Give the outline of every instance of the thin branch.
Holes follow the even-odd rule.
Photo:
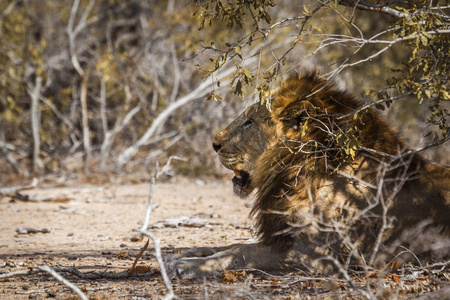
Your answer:
[[[355,7],[361,10],[364,10],[378,12],[389,15],[393,17],[400,18],[404,18],[410,16],[406,13],[403,13],[387,6],[371,5],[363,1],[359,0],[360,1],[348,0],[342,0],[338,2],[338,4],[349,7]],[[390,4],[389,2],[385,2],[384,5],[386,5]]]
[[[141,273],[134,272],[130,275],[129,270],[120,272],[105,272],[103,271],[98,273],[90,271],[86,272],[82,272],[75,267],[55,266],[56,271],[61,272],[69,273],[78,277],[79,278],[87,280],[106,279],[115,279],[113,280],[126,279],[132,277],[146,278],[150,278],[151,276],[155,275],[155,271],[151,270],[147,271],[149,272]]]
[[[22,168],[15,158],[10,152],[11,149],[8,149],[11,145],[1,140],[0,141],[0,154],[5,158],[7,163],[13,167],[16,171],[25,175],[25,177],[29,177],[29,173],[26,168],[22,169]],[[15,150],[15,147],[13,147],[13,150]]]
[[[381,99],[375,102],[365,105],[350,113],[340,116],[335,119],[339,120],[344,119],[355,114],[368,109],[377,105],[387,102],[404,98],[405,97],[412,94],[412,91],[410,91],[399,95],[395,96],[384,99]]]
[[[154,175],[152,176],[151,180],[146,213],[144,222],[141,228],[139,229],[144,231],[148,229],[149,224],[150,220],[150,216],[153,210],[154,209],[159,206],[159,203],[153,204],[152,205],[154,187],[156,180],[157,179],[162,175],[168,172],[169,167],[172,160],[173,159],[184,161],[187,161],[184,158],[176,156],[170,156],[165,165],[160,172],[156,170],[156,171]]]
[[[347,271],[342,265],[336,258],[329,256],[327,256],[322,258],[324,260],[328,260],[332,262],[343,276],[346,280],[350,287],[359,292],[368,299],[372,299],[373,297],[374,296],[370,294],[372,293],[367,292],[356,286]]]
[[[207,80],[201,84],[194,90],[185,96],[172,103],[154,119],[151,125],[140,139],[134,144],[130,146],[120,153],[118,160],[119,165],[122,166],[130,159],[136,155],[140,147],[146,144],[149,139],[154,135],[159,127],[163,125],[173,112],[178,109],[190,102],[205,96],[209,93],[209,88],[212,84]],[[236,70],[232,66],[227,69],[222,71],[218,75],[219,79],[222,80],[233,73]],[[251,58],[245,61],[245,65],[249,65],[255,61],[255,58]],[[222,85],[226,85],[230,83],[232,79],[227,79],[222,82]]]
[[[148,239],[144,246],[140,251],[136,258],[135,259],[132,266],[130,270],[128,270],[128,274],[131,276],[135,271],[136,265],[140,258],[147,249],[149,245],[149,241]]]
[[[301,20],[306,20],[310,18],[310,16],[298,16],[296,17],[292,17],[286,18],[274,24],[267,29],[264,33],[265,38],[267,38],[267,37],[272,30],[277,27],[284,23],[292,21]]]
[[[76,55],[75,47],[75,43],[76,35],[79,33],[74,31],[74,24],[76,15],[80,2],[80,0],[74,0],[71,11],[67,27],[67,31],[69,38],[69,47],[71,58],[71,62],[73,66],[81,78],[82,77],[84,76],[84,72],[80,65],[80,64]]]
[[[95,0],[90,0],[88,5],[84,11],[74,31],[75,35],[76,35],[82,30],[86,27],[93,22],[87,22],[87,18],[93,7],[95,3]]]
[[[52,276],[57,280],[67,286],[83,300],[88,300],[88,297],[76,286],[64,278],[63,277],[48,266],[44,265],[40,266],[39,265],[35,267],[35,269],[49,273]]]
[[[172,59],[174,66],[174,82],[172,92],[170,99],[170,103],[174,102],[178,93],[181,79],[181,74],[178,60],[175,47],[175,43],[172,41],[171,46],[171,53]]]
[[[151,233],[147,231],[139,229],[137,229],[137,231],[146,236],[151,238],[154,242],[155,254],[157,261],[158,264],[160,268],[161,275],[162,277],[167,290],[167,292],[164,298],[162,299],[167,300],[168,300],[177,298],[174,292],[168,275],[162,258],[160,243],[160,239]]]

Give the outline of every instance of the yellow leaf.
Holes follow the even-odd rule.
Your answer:
[[[309,8],[305,5],[303,7],[305,12],[307,13],[305,14],[309,14],[310,12]]]

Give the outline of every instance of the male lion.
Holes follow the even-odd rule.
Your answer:
[[[274,94],[270,101],[270,111],[264,106],[255,103],[216,136],[213,141],[213,147],[223,165],[234,172],[233,185],[236,194],[244,198],[256,189],[255,202],[252,210],[260,242],[252,244],[238,244],[225,247],[193,249],[173,257],[167,263],[169,269],[184,279],[220,273],[224,269],[256,269],[279,272],[296,269],[311,273],[326,273],[354,264],[376,265],[394,258],[399,259],[398,246],[405,246],[416,254],[438,249],[447,257],[450,252],[449,243],[439,243],[435,240],[422,242],[416,237],[438,233],[445,242],[450,234],[450,170],[446,167],[429,164],[418,154],[408,149],[393,128],[376,113],[370,110],[358,111],[363,105],[352,96],[319,77],[313,70],[304,74],[291,76]],[[404,244],[413,237],[414,243]]]

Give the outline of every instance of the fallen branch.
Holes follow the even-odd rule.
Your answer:
[[[42,271],[35,268],[34,268],[30,270],[24,270],[16,271],[0,274],[0,279],[2,279],[17,276],[23,276],[30,275],[42,272]]]
[[[2,274],[0,274],[0,279],[16,276],[21,276],[30,275],[38,273],[45,272],[49,274],[54,277],[54,278],[68,287],[75,293],[83,300],[88,300],[88,297],[76,286],[75,285],[64,278],[54,270],[48,266],[46,265],[36,265],[33,269],[29,270],[16,271]]]
[[[62,203],[66,203],[74,199],[64,195],[60,196],[47,196],[27,195],[16,192],[15,194],[11,195],[9,195],[12,199],[20,201],[29,202],[45,202]]]
[[[147,272],[136,272],[132,274],[129,274],[129,271],[117,272],[119,273],[111,272],[103,272],[99,273],[87,272],[82,272],[75,267],[59,266],[55,268],[57,271],[69,273],[78,277],[79,278],[88,280],[105,279],[126,279],[130,277],[143,277],[145,278],[153,275],[156,273],[154,269]]]
[[[29,185],[23,185],[10,187],[0,188],[0,196],[8,196],[12,197],[16,195],[19,191],[32,189],[36,187],[38,183],[38,179],[36,178],[35,177]]]
[[[16,232],[19,234],[23,234],[40,233],[49,233],[50,231],[49,229],[45,228],[34,228],[24,227],[20,227],[16,229]]]
[[[156,224],[161,224],[165,227],[176,228],[180,226],[187,227],[194,227],[198,228],[203,227],[207,224],[207,220],[198,218],[193,218],[186,216],[181,216],[183,217],[176,218],[172,218],[166,219],[162,221],[157,222]]]

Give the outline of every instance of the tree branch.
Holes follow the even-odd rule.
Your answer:
[[[123,166],[129,159],[135,156],[141,146],[145,145],[149,139],[153,136],[159,127],[163,125],[173,112],[178,109],[190,102],[205,96],[209,93],[209,88],[212,84],[207,80],[201,84],[194,90],[185,96],[172,103],[154,119],[151,125],[144,134],[137,142],[120,153],[118,160],[119,166]],[[226,77],[232,74],[235,70],[232,66],[227,69],[222,71],[218,75],[218,80],[222,80]],[[244,62],[245,65],[249,65],[255,61],[255,58],[250,58]],[[227,85],[232,81],[228,79],[224,81],[223,80],[222,85]]]
[[[363,1],[347,0],[339,0],[338,4],[349,7],[356,8],[363,10],[378,12],[397,18],[404,18],[410,16],[406,13],[403,13],[387,6],[388,4],[392,3],[392,1],[388,1],[383,3],[384,5],[378,4],[380,5],[372,5]]]

